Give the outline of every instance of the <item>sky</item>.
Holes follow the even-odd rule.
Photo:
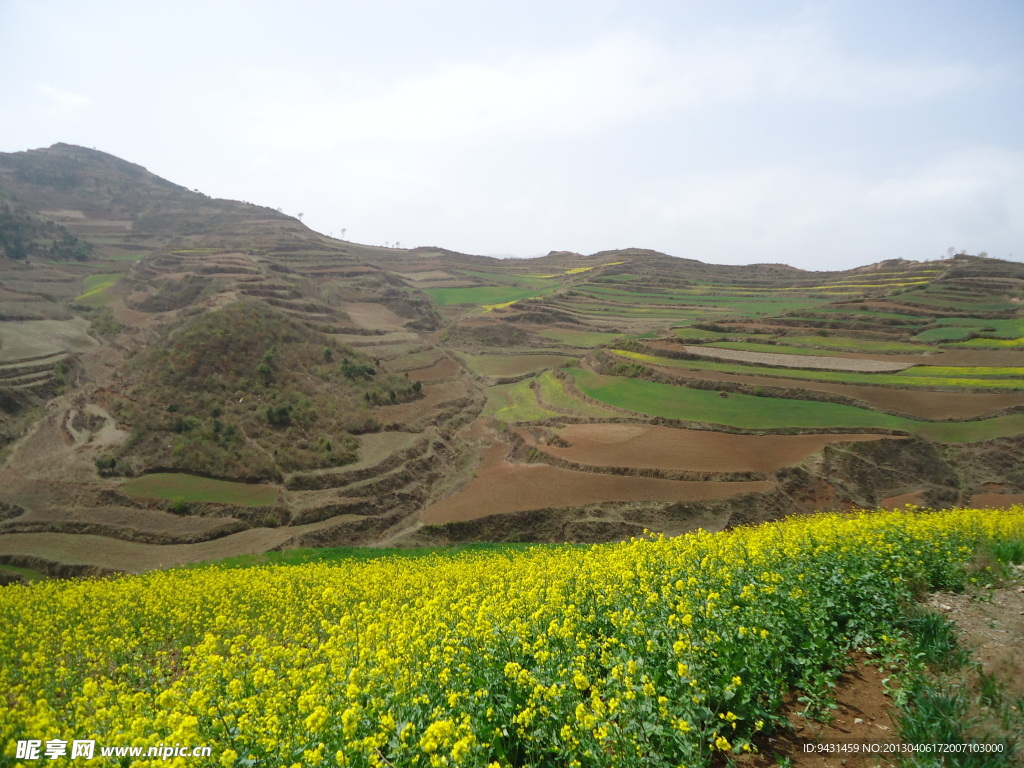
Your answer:
[[[843,269],[891,258],[936,259],[953,250],[1024,260],[1024,5],[1020,0],[844,0],[809,2],[746,0],[543,0],[438,0],[357,2],[184,0],[169,3],[57,0],[0,0],[0,134],[0,152],[14,152],[65,142],[107,151],[188,188],[281,209],[322,233],[373,245],[437,246],[468,253],[528,257],[559,249],[584,253],[635,246],[724,265],[781,262],[808,269]]]

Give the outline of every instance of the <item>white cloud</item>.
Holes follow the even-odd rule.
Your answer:
[[[886,62],[842,55],[828,35],[809,25],[725,31],[709,37],[670,43],[628,31],[612,33],[586,46],[539,55],[515,55],[497,63],[466,62],[425,67],[424,71],[388,80],[367,72],[347,71],[330,76],[283,70],[249,68],[238,73],[230,89],[236,95],[225,100],[220,92],[207,98],[231,125],[240,124],[251,144],[288,151],[320,151],[352,143],[390,144],[398,142],[416,146],[499,140],[533,142],[603,134],[613,128],[673,113],[699,120],[702,110],[727,105],[758,105],[769,101],[849,103],[925,100],[972,86],[991,76],[968,65]]]
[[[61,119],[78,118],[92,106],[92,100],[87,94],[77,94],[62,90],[47,84],[40,84],[37,91],[46,98],[51,116]]]

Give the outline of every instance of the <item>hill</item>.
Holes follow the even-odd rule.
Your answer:
[[[56,573],[149,568],[292,546],[434,544],[467,541],[614,541],[652,530],[673,534],[701,527],[713,530],[813,511],[906,503],[1000,505],[1024,499],[1024,266],[968,254],[935,261],[886,260],[850,270],[810,272],[782,264],[722,265],[635,248],[585,255],[557,251],[536,259],[496,259],[437,248],[382,248],[331,239],[270,208],[207,197],[103,152],[62,144],[0,158],[0,462],[0,560]]]

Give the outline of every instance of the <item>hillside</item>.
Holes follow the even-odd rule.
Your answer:
[[[401,546],[469,541],[615,541],[651,530],[673,534],[702,527],[710,531],[807,512],[880,505],[1003,505],[1024,499],[1024,265],[966,254],[935,261],[886,260],[843,272],[809,272],[781,264],[728,266],[640,249],[501,260],[431,247],[397,250],[330,239],[267,207],[205,197],[103,152],[60,144],[0,158],[0,456],[0,561],[54,573],[132,571],[284,547],[348,544]]]

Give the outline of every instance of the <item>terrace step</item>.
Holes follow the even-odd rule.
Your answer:
[[[44,370],[20,376],[3,378],[0,378],[0,387],[12,389],[26,389],[42,385],[53,379],[53,374],[52,370]]]
[[[56,352],[22,358],[14,359],[7,361],[0,360],[0,371],[22,366],[43,365],[52,366],[64,359],[69,355],[65,352]]]
[[[370,464],[361,462],[343,467],[292,473],[285,478],[284,486],[290,491],[317,490],[346,487],[376,476],[380,476],[402,466],[407,462],[422,455],[428,450],[431,438],[427,436],[417,440],[410,446],[394,453],[377,462]]]
[[[53,373],[53,365],[46,365],[44,366],[31,366],[22,368],[0,369],[0,386],[5,386],[12,385],[26,381],[34,377],[50,377]]]

